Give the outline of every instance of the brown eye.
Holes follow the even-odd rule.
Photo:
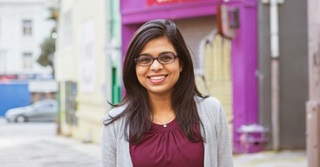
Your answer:
[[[173,54],[169,53],[164,54],[160,55],[158,59],[159,59],[160,62],[165,63],[169,63],[173,62],[175,58]]]
[[[146,64],[150,64],[151,61],[152,63],[153,58],[152,58],[148,56],[140,56],[140,57],[135,60],[137,60],[136,63],[138,64],[142,64],[142,65]]]

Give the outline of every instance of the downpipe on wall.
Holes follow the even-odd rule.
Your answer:
[[[278,5],[284,3],[284,0],[262,0],[262,3],[266,4],[269,3],[270,7],[270,40],[271,62],[271,115],[272,137],[272,146],[273,150],[279,150],[280,140],[280,97],[280,85],[279,78],[280,80],[279,71],[279,58],[280,54],[279,52],[280,48],[279,43],[279,20]]]

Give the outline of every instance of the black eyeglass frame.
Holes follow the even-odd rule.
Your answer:
[[[136,65],[143,66],[148,66],[152,65],[155,60],[157,60],[160,64],[164,65],[166,64],[170,64],[174,62],[178,57],[179,56],[173,53],[169,52],[170,55],[171,53],[173,57],[173,61],[171,62],[165,62],[159,61],[159,58],[162,56],[166,56],[168,55],[165,55],[169,53],[160,54],[158,57],[154,58],[150,55],[140,55],[143,56],[149,57],[153,59],[151,62],[152,63],[144,64],[139,64],[138,62],[140,58],[140,56],[134,59],[134,60],[136,64]]]

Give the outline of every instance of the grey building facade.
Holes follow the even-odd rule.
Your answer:
[[[271,41],[271,35],[270,28],[272,13],[270,9],[272,0],[259,2],[259,31],[259,73],[259,115],[260,123],[270,129],[268,147],[275,149],[305,149],[306,145],[306,102],[308,99],[308,39],[307,12],[307,1],[295,0],[287,0],[283,1],[277,0],[278,14],[278,33],[279,49],[277,58],[272,58]],[[277,76],[272,71],[274,67],[272,63],[273,59],[278,62]]]

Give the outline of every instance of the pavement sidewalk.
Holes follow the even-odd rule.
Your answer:
[[[47,136],[43,137],[35,136],[37,137],[10,138],[2,137],[0,139],[1,146],[0,149],[0,166],[3,167],[66,167],[101,167],[100,146],[96,144],[88,143],[88,144],[74,139],[60,136],[48,137]]]
[[[307,160],[306,151],[304,150],[299,150],[295,151],[289,150],[285,150],[283,151],[278,152],[270,151],[266,151],[258,153],[246,154],[234,155],[234,167],[307,167]]]

